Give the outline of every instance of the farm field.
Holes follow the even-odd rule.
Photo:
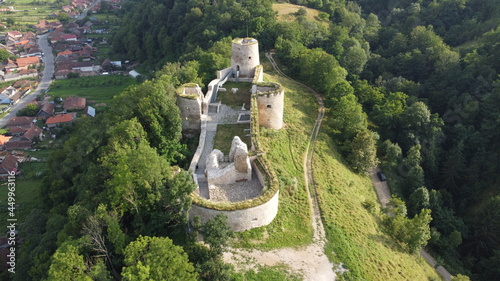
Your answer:
[[[51,86],[48,94],[53,97],[59,97],[63,98],[71,96],[78,96],[87,98],[89,101],[93,101],[96,103],[109,103],[113,97],[124,90],[128,87],[136,83],[136,80],[128,76],[106,75],[105,76],[83,77],[55,81]]]

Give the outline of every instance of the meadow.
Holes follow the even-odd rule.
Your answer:
[[[124,90],[128,87],[136,83],[136,80],[128,76],[108,75],[101,75],[103,76],[83,77],[75,78],[71,79],[57,80],[50,87],[48,94],[53,97],[59,97],[63,98],[71,96],[78,96],[87,98],[89,101],[93,101],[96,103],[109,103],[113,97]]]

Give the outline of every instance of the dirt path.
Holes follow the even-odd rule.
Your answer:
[[[304,280],[311,281],[328,281],[335,280],[336,276],[333,270],[333,265],[324,253],[324,249],[326,238],[324,228],[322,223],[318,201],[316,195],[312,170],[312,166],[315,144],[324,115],[325,110],[321,96],[310,88],[302,84],[310,90],[316,97],[318,104],[318,115],[309,139],[305,155],[304,154],[303,164],[305,183],[308,193],[309,206],[311,210],[313,231],[313,243],[307,246],[298,248],[286,248],[269,251],[234,249],[230,249],[230,252],[224,253],[224,260],[233,264],[238,268],[249,269],[253,268],[255,264],[270,266],[281,265],[286,265],[292,269],[292,271],[303,275]],[[266,55],[276,71],[281,75],[290,79],[279,70],[271,54]]]

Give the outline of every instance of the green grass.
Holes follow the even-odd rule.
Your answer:
[[[219,91],[217,94],[217,101],[221,101],[222,103],[227,105],[233,107],[241,108],[244,102],[247,109],[248,109],[250,105],[251,90],[252,84],[245,82],[238,83],[234,82],[227,82],[222,86],[228,91],[224,92]],[[231,88],[237,88],[239,89],[237,93],[232,93]]]
[[[302,165],[307,142],[317,113],[314,98],[299,86],[287,79],[266,74],[265,80],[279,83],[285,87],[284,129],[278,130],[268,130],[261,127],[261,144],[268,160],[272,163],[280,184],[280,201],[277,216],[270,225],[235,234],[236,238],[232,242],[233,246],[238,247],[266,249],[306,245],[312,242],[311,214],[308,206],[307,194],[304,184],[304,173]]]
[[[127,76],[105,75],[107,76],[82,77],[73,79],[57,80],[53,83],[48,94],[54,97],[59,97],[63,98],[71,96],[76,96],[85,97],[90,101],[94,101],[97,103],[109,103],[113,97],[124,90],[129,86],[135,84],[136,80]]]
[[[23,178],[30,179],[42,178],[40,177],[49,171],[48,170],[47,163],[43,162],[24,162],[19,165],[19,167],[23,174]]]
[[[214,141],[214,148],[222,151],[226,155],[228,155],[230,150],[231,144],[234,136],[239,136],[240,138],[247,146],[249,149],[251,146],[251,141],[250,136],[246,136],[250,131],[245,132],[245,129],[250,129],[250,124],[219,124],[217,127],[217,132]]]
[[[346,166],[332,141],[327,134],[323,133],[318,137],[314,162],[314,176],[324,224],[328,241],[325,248],[325,253],[335,263],[344,263],[349,270],[345,277],[346,280],[423,280],[440,279],[434,269],[418,256],[409,254],[402,250],[400,246],[384,233],[380,224],[381,220],[381,215],[377,197],[370,179],[366,176],[356,174]],[[370,202],[378,207],[371,211],[362,206],[364,202]]]
[[[32,208],[36,206],[39,202],[39,198],[41,195],[41,180],[30,180],[19,178],[17,178],[15,182],[16,186],[15,192],[15,200],[16,206],[15,213],[15,217],[18,221],[18,224],[21,223],[30,212]],[[7,212],[8,205],[7,204],[8,190],[4,180],[0,186],[0,221],[5,222],[8,217]]]
[[[263,280],[270,281],[299,281],[303,279],[296,275],[289,272],[289,268],[283,266],[279,266],[267,267],[260,266],[257,271],[253,270],[248,271],[243,273],[238,273],[233,276],[235,281],[259,281]]]

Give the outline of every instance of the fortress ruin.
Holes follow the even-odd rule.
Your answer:
[[[265,157],[265,152],[259,150],[258,139],[259,125],[271,129],[281,129],[283,125],[284,91],[280,84],[263,82],[263,69],[260,64],[258,42],[255,38],[237,38],[232,41],[231,67],[216,72],[218,77],[209,83],[207,93],[203,96],[200,87],[195,84],[187,84],[180,87],[177,92],[177,104],[181,111],[183,137],[192,138],[199,134],[199,144],[191,162],[190,169],[193,173],[193,178],[198,187],[192,194],[193,203],[190,213],[190,219],[198,215],[203,222],[220,213],[227,215],[229,225],[233,231],[242,231],[266,225],[272,222],[278,211],[279,184]],[[217,127],[223,124],[237,125],[242,123],[250,123],[249,128],[232,137],[231,147],[227,156],[221,151],[228,147],[214,147],[214,139],[218,131]],[[227,95],[251,95],[251,103],[228,106],[217,99],[218,92]],[[252,87],[240,92],[239,83],[251,83]],[[230,80],[233,88],[227,89],[223,85]],[[241,138],[250,136],[250,143],[243,142]]]

